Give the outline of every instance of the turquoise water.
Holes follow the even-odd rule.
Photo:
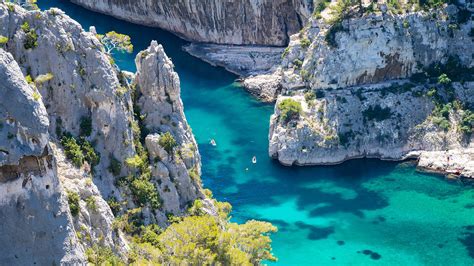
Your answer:
[[[237,77],[219,68],[212,67],[184,53],[180,48],[185,42],[164,31],[122,22],[106,16],[96,14],[63,1],[39,0],[41,9],[58,6],[87,28],[95,24],[99,33],[115,30],[130,35],[135,46],[135,53],[147,47],[152,39],[158,40],[172,59],[181,78],[182,92],[186,115],[198,142],[203,161],[203,181],[206,187],[211,189],[218,200],[230,202],[234,207],[233,220],[241,222],[251,219],[269,220],[280,229],[273,237],[274,252],[282,265],[474,265],[474,189],[455,181],[449,182],[437,176],[418,173],[410,162],[400,164],[371,160],[352,161],[339,166],[324,167],[292,168],[283,167],[268,158],[267,153],[268,122],[274,106],[257,102],[233,82]],[[134,54],[120,56],[117,61],[122,69],[134,71]],[[215,148],[208,144],[212,137],[219,144]],[[251,159],[256,154],[258,164],[252,164]]]

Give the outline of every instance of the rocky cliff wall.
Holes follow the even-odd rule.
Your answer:
[[[136,23],[158,27],[172,32],[188,40],[195,42],[226,44],[283,46],[287,45],[290,35],[299,31],[312,12],[313,6],[313,0],[244,0],[240,1],[224,0],[197,0],[175,1],[143,0],[71,0],[72,2],[93,10]]]
[[[48,146],[49,137],[48,130],[49,122],[45,107],[41,99],[35,98],[34,91],[27,83],[18,65],[10,54],[0,48],[0,77],[2,81],[0,88],[2,97],[0,103],[0,126],[3,159],[0,165],[0,217],[2,221],[0,228],[0,263],[7,265],[32,264],[55,264],[63,263],[78,264],[85,263],[84,249],[78,242],[75,236],[72,218],[68,213],[68,204],[61,188],[54,159]]]
[[[245,85],[267,98],[273,93],[273,99],[278,98],[275,113],[271,120],[269,140],[270,144],[269,155],[286,165],[335,164],[354,158],[368,157],[395,160],[418,157],[420,167],[472,177],[473,171],[472,129],[473,91],[472,81],[474,62],[471,54],[474,49],[472,11],[468,5],[450,5],[443,8],[395,15],[389,11],[385,5],[379,5],[378,9],[368,14],[343,19],[336,29],[326,23],[330,18],[326,10],[320,19],[313,18],[303,32],[293,36],[289,46],[283,54],[283,63],[273,74],[256,76],[244,80]],[[285,100],[294,108],[288,121],[282,104]],[[298,106],[302,106],[300,114],[296,116]]]
[[[452,156],[451,161],[444,159],[446,169],[436,167],[440,172],[444,170],[472,177],[474,173],[472,135],[461,130],[463,118],[472,113],[474,102],[474,83],[454,84],[452,90],[440,86],[433,97],[433,86],[418,86],[408,82],[402,84],[356,87],[327,91],[319,98],[311,98],[303,95],[279,98],[275,112],[271,119],[269,154],[285,165],[318,165],[337,164],[353,158],[377,158],[389,160],[398,160],[421,157],[424,161],[423,166],[429,168],[430,164],[437,165],[433,151],[439,152],[439,158],[447,157],[449,153],[456,154]],[[286,100],[291,100],[301,104],[302,110],[300,115],[288,121],[283,120],[281,103]],[[440,104],[434,97],[444,98],[451,95],[457,99],[454,103]],[[440,122],[446,120],[446,125]],[[467,161],[460,158],[467,157]]]
[[[474,26],[471,16],[472,10],[462,5],[458,6],[450,5],[444,8],[428,11],[410,12],[403,14],[392,14],[385,5],[380,5],[379,9],[361,17],[357,16],[343,20],[340,24],[333,27],[333,23],[328,23],[331,17],[330,11],[323,12],[324,17],[320,18],[312,17],[303,31],[292,36],[288,47],[282,55],[282,63],[270,77],[260,76],[248,78],[244,85],[253,90],[259,89],[263,95],[271,94],[275,89],[271,84],[276,79],[281,79],[282,91],[298,90],[304,88],[320,89],[329,88],[336,88],[383,82],[387,80],[407,78],[416,73],[422,73],[426,67],[436,63],[445,63],[451,55],[459,58],[462,64],[469,67],[473,67],[472,52],[474,45],[471,30]],[[268,85],[263,84],[263,80],[267,80]]]
[[[34,264],[85,263],[85,251],[96,245],[110,248],[124,258],[128,250],[127,242],[119,230],[114,230],[113,225],[115,217],[107,201],[114,199],[114,211],[119,214],[140,206],[145,223],[156,223],[166,227],[169,214],[185,216],[187,207],[197,198],[203,198],[200,181],[200,158],[196,143],[184,116],[180,95],[179,79],[163,49],[155,43],[137,57],[138,71],[131,80],[115,66],[94,33],[85,32],[79,24],[57,9],[28,12],[16,5],[0,3],[0,35],[9,39],[2,47],[12,55],[1,50],[0,66],[3,83],[0,87],[4,96],[0,98],[0,188],[2,197],[0,214],[4,222],[1,228],[0,241],[6,245],[0,253],[0,264]],[[159,138],[169,132],[176,143],[168,154]],[[143,185],[151,186],[159,204],[152,204],[142,193]],[[64,141],[72,138],[84,154],[76,154]],[[140,172],[131,162],[139,156]],[[11,238],[25,240],[11,242]],[[203,200],[211,208],[210,201]]]

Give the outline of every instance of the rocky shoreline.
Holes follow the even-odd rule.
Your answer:
[[[274,66],[279,64],[281,60],[281,55],[284,49],[280,47],[254,46],[219,45],[213,44],[192,43],[183,47],[183,50],[196,57],[214,66],[218,66],[223,67],[230,72],[243,77],[268,73]]]

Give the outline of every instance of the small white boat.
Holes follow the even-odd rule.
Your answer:
[[[252,163],[255,164],[257,163],[257,159],[255,155],[252,159]]]
[[[210,144],[213,146],[217,146],[216,141],[213,139],[211,139]]]

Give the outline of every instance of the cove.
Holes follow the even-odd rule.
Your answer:
[[[267,156],[269,118],[273,110],[273,105],[259,103],[233,82],[237,77],[220,68],[213,67],[184,53],[181,48],[186,42],[165,31],[128,23],[106,16],[91,12],[62,0],[39,0],[39,6],[43,9],[59,7],[86,29],[93,24],[100,34],[113,30],[130,35],[135,46],[134,54],[117,55],[116,63],[124,70],[135,71],[134,60],[136,53],[148,46],[153,38],[162,44],[174,63],[181,80],[182,94],[186,115],[198,142],[203,161],[203,180],[205,187],[210,188],[218,200],[230,202],[233,206],[233,219],[238,222],[254,219],[270,221],[280,229],[273,237],[274,254],[280,259],[276,264],[288,265],[474,265],[474,191],[472,187],[456,181],[449,182],[438,176],[418,173],[410,162],[397,163],[374,160],[355,160],[337,166],[319,167],[283,167]],[[216,139],[216,148],[209,144],[210,139]],[[257,164],[251,163],[254,154],[257,158]]]

